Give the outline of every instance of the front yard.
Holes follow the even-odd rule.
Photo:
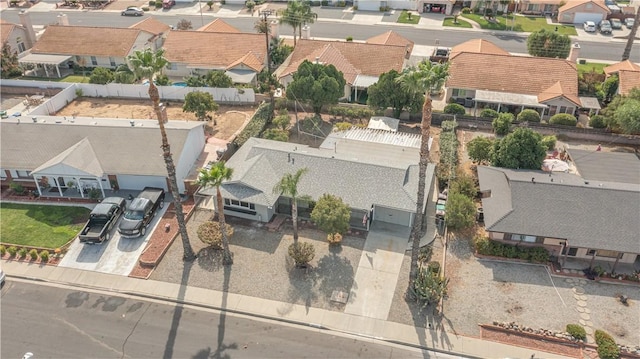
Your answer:
[[[548,24],[545,17],[536,17],[516,15],[500,16],[491,19],[491,21],[487,20],[482,14],[462,14],[462,16],[478,23],[482,29],[497,30],[510,30],[520,32],[532,32],[544,29],[551,31],[557,31],[561,34],[570,35],[577,35],[574,25]]]
[[[48,248],[54,249],[60,247],[75,237],[83,227],[88,217],[90,210],[82,207],[14,204],[8,203],[0,203],[0,235],[2,243],[7,244]]]

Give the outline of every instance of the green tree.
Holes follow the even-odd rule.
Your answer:
[[[301,168],[294,174],[290,173],[286,173],[274,187],[272,193],[286,196],[290,198],[291,202],[292,213],[293,231],[294,243],[298,243],[298,209],[297,202],[301,197],[298,191],[298,185],[303,175],[308,172],[308,168]]]
[[[526,109],[522,111],[517,115],[517,121],[520,122],[534,122],[539,123],[541,118],[540,119],[540,115],[537,111],[530,109]]]
[[[544,29],[531,33],[527,39],[527,48],[530,55],[539,57],[558,58],[564,59],[568,57],[571,45],[571,40],[568,35],[561,34],[557,32]]]
[[[454,230],[465,229],[471,227],[475,223],[476,207],[472,199],[461,193],[451,192],[447,199],[445,218],[445,223],[449,229]]]
[[[272,128],[265,131],[264,131],[261,137],[266,139],[283,142],[288,142],[289,138],[289,134],[288,131],[276,128]]]
[[[288,130],[291,124],[291,119],[289,115],[287,110],[286,109],[282,111],[272,120],[272,124],[278,128],[284,131]]]
[[[513,121],[514,117],[511,113],[500,113],[492,122],[492,126],[494,130],[497,135],[505,135],[509,133],[511,125]]]
[[[470,198],[475,198],[477,194],[478,188],[476,183],[473,177],[465,174],[461,174],[456,177],[450,184],[450,192],[460,193]]]
[[[128,66],[123,64],[117,67],[114,74],[113,82],[118,83],[129,84],[133,84],[135,81],[135,75]]]
[[[272,64],[272,68],[276,68],[280,66],[287,58],[293,51],[293,47],[284,43],[284,39],[280,38],[272,38],[270,46],[270,56]]]
[[[96,67],[91,73],[89,82],[93,84],[107,84],[113,81],[114,77],[113,72],[109,69],[102,67]]]
[[[350,208],[341,198],[330,194],[323,194],[318,200],[311,214],[311,219],[318,227],[320,229],[328,234],[329,241],[333,243],[333,239],[336,234],[342,235],[349,229],[350,213]]]
[[[415,289],[416,279],[418,275],[418,259],[420,248],[420,240],[422,236],[423,228],[426,176],[426,172],[429,159],[429,145],[430,129],[432,118],[432,100],[430,94],[435,91],[439,91],[444,84],[448,76],[448,63],[440,64],[435,64],[428,61],[423,61],[416,67],[412,67],[404,71],[402,75],[397,79],[410,93],[424,94],[424,101],[422,109],[421,136],[420,155],[418,173],[418,183],[416,207],[416,216],[411,231],[410,237],[412,245],[410,274],[407,290],[408,294],[415,295]]]
[[[19,65],[17,52],[12,52],[9,44],[6,41],[2,46],[0,61],[1,61],[0,74],[0,78],[10,78],[19,76],[23,73]]]
[[[175,212],[183,247],[183,261],[193,261],[196,257],[190,244],[188,234],[186,227],[186,223],[177,182],[176,172],[165,127],[166,118],[160,107],[160,98],[158,89],[154,82],[154,77],[164,69],[168,65],[168,61],[164,57],[164,49],[154,51],[148,48],[142,51],[137,51],[128,57],[128,63],[134,73],[138,79],[149,78],[149,88],[148,93],[159,124],[162,142],[161,146],[169,180],[169,185],[174,202]]]
[[[166,74],[159,74],[158,76],[157,74],[155,81],[157,86],[171,86],[172,84],[172,83]]]
[[[395,69],[388,72],[381,74],[377,82],[367,89],[368,96],[367,105],[374,109],[384,110],[390,107],[393,109],[393,117],[398,118],[402,111],[408,110],[413,112],[418,110],[423,100],[423,96],[420,92],[409,91],[397,80],[400,75]]]
[[[211,112],[217,111],[219,107],[218,105],[214,100],[212,95],[207,92],[194,91],[189,93],[185,96],[185,101],[183,107],[183,112],[194,113],[199,121],[204,121],[208,113]]]
[[[544,148],[548,150],[553,150],[555,147],[557,140],[556,136],[554,135],[550,135],[548,136],[544,136],[542,139],[542,143]]]
[[[629,134],[636,134],[640,133],[640,100],[629,99],[616,110],[614,117],[620,127],[624,133]]]
[[[190,76],[184,79],[187,87],[206,87],[206,84],[203,76],[193,75]]]
[[[621,127],[617,121],[615,114],[617,110],[629,100],[636,100],[640,101],[640,86],[632,88],[626,96],[619,95],[613,98],[613,99],[601,112],[602,115],[605,116],[607,127],[614,131],[622,131]]]
[[[253,13],[256,6],[256,3],[254,1],[250,0],[248,0],[247,2],[246,0],[245,6],[247,7],[248,13],[249,11],[252,15],[253,17]]]
[[[516,169],[541,169],[542,163],[546,155],[546,150],[542,142],[542,136],[538,133],[528,128],[517,128],[514,132],[507,135],[503,139],[494,141],[494,146],[492,152],[492,166]]]
[[[463,115],[467,114],[466,113],[465,107],[461,105],[456,103],[451,103],[446,105],[443,112],[446,114]]]
[[[302,38],[302,27],[308,24],[313,24],[317,18],[317,14],[312,11],[310,1],[303,1],[299,9],[298,16],[302,21],[298,24],[298,34],[299,38]]]
[[[293,80],[286,89],[287,98],[291,100],[298,100],[309,101],[315,113],[319,114],[323,105],[336,104],[340,98],[344,97],[344,90],[346,82],[342,73],[332,65],[315,64],[305,60],[298,68],[297,72],[293,76]]]
[[[212,70],[207,73],[204,77],[204,81],[206,86],[216,88],[229,88],[233,87],[233,82],[231,78],[222,71]]]
[[[618,74],[614,74],[606,79],[602,84],[603,100],[605,104],[610,102],[617,93],[618,91],[619,81]]]
[[[589,126],[593,128],[598,128],[598,129],[607,127],[607,124],[605,116],[601,115],[593,115],[592,117],[591,115],[589,122]]]
[[[286,8],[279,10],[279,23],[282,24],[291,26],[293,29],[293,34],[294,48],[298,42],[296,37],[297,33],[296,31],[303,21],[299,14],[301,13],[302,9],[302,1],[297,0],[295,1],[288,1]]]
[[[216,187],[216,209],[222,236],[223,258],[223,265],[229,265],[233,264],[233,257],[229,247],[229,236],[226,229],[227,229],[224,212],[224,203],[220,188],[223,183],[231,179],[233,175],[233,169],[226,166],[224,161],[218,161],[208,170],[203,168],[200,171],[197,183],[204,188],[211,187]]]
[[[467,150],[469,158],[476,163],[481,164],[489,162],[491,158],[491,152],[493,145],[493,141],[485,136],[478,136],[469,141],[467,145]]]

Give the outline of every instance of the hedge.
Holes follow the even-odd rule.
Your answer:
[[[567,324],[566,327],[566,332],[570,334],[573,338],[580,340],[586,340],[586,332],[584,328],[581,325],[577,324]]]
[[[466,112],[465,108],[461,105],[456,103],[451,103],[446,105],[443,111],[445,114],[464,115]]]
[[[614,339],[607,333],[601,330],[596,330],[594,335],[597,346],[597,351],[600,359],[618,359],[620,355],[620,351]]]
[[[595,115],[590,118],[589,122],[589,126],[593,128],[599,128],[599,129],[608,127],[607,126],[606,119],[603,115]]]
[[[273,114],[273,110],[271,104],[264,102],[259,106],[254,115],[246,126],[234,141],[235,146],[242,146],[249,138],[254,137],[259,137],[266,127],[272,118]]]
[[[491,119],[498,117],[499,113],[496,111],[492,109],[483,109],[480,113],[480,117],[483,118],[493,118]]]
[[[511,245],[491,240],[486,237],[476,237],[474,240],[474,245],[476,250],[479,254],[484,255],[526,260],[538,263],[546,263],[549,259],[549,253],[544,247],[520,247],[516,245]]]
[[[577,121],[576,117],[570,114],[561,113],[552,116],[549,121],[550,124],[562,125],[567,126],[572,126],[576,127]]]
[[[520,122],[540,122],[540,116],[538,112],[534,110],[530,109],[525,109],[517,115],[517,121]]]

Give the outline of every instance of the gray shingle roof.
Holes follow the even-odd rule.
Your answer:
[[[299,182],[299,193],[316,199],[326,192],[339,196],[353,208],[369,209],[372,204],[376,204],[407,211],[415,211],[418,176],[418,165],[408,165],[401,168],[385,163],[371,163],[365,159],[356,160],[336,157],[332,151],[313,148],[297,144],[251,138],[233,155],[226,165],[234,170],[233,178],[222,186],[223,195],[234,197],[255,203],[270,206],[274,204],[278,197],[272,193],[273,187],[285,173],[294,173],[301,168],[306,168],[310,171]],[[427,175],[427,189],[434,174],[434,165],[429,165]],[[215,194],[215,188],[208,188],[200,192],[207,195]]]
[[[569,154],[581,176],[587,180],[596,181],[618,182],[640,184],[640,159],[637,154],[631,153],[592,151],[573,149],[569,149]]]
[[[94,152],[95,157],[106,174],[148,175],[166,176],[166,169],[162,155],[160,131],[156,120],[135,120],[135,127],[131,126],[128,120],[106,119],[76,118],[73,123],[65,118],[49,116],[38,116],[38,123],[33,123],[31,118],[22,117],[19,125],[17,118],[5,119],[0,124],[2,139],[0,143],[0,162],[3,169],[33,170],[76,145],[86,138]],[[176,166],[177,166],[191,129],[204,126],[204,122],[169,121],[165,126]]]
[[[566,173],[555,173],[551,175],[540,171],[516,170],[479,166],[478,173],[481,191],[491,190],[490,197],[482,199],[486,228],[490,231],[540,236],[567,239],[571,246],[636,253],[640,253],[640,224],[638,220],[640,212],[640,186],[632,184],[586,181],[578,176]]]

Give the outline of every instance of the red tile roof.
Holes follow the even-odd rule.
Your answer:
[[[211,32],[234,33],[240,33],[241,31],[220,19],[216,19],[211,22],[199,28],[197,31]]]
[[[506,51],[489,41],[482,39],[474,39],[464,42],[453,47],[450,52],[450,58],[454,57],[458,54],[463,52],[478,53],[494,54],[503,55],[509,55],[510,53]]]
[[[611,65],[606,67],[604,67],[604,71],[607,76],[609,76],[618,72],[621,70],[634,71],[640,71],[640,65],[638,65],[634,63],[629,60],[625,60]]]
[[[158,35],[162,33],[166,32],[172,28],[170,26],[157,20],[153,17],[147,17],[147,18],[133,25],[129,26],[129,28],[134,29],[143,30],[155,35]]]
[[[407,39],[395,32],[390,30],[384,33],[370,38],[366,40],[366,43],[373,44],[390,45],[401,46],[405,46],[408,52],[411,53],[414,45],[413,41]]]
[[[619,70],[618,76],[619,74],[619,90],[618,90],[621,95],[628,95],[633,88],[640,88],[640,71]]]

